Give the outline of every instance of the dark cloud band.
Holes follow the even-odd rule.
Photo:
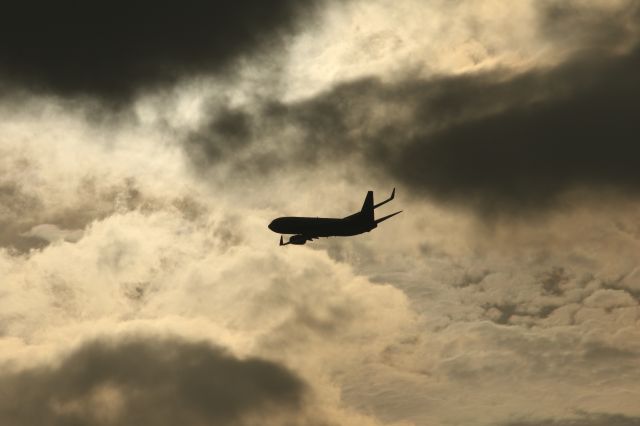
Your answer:
[[[413,188],[441,199],[473,204],[490,209],[538,209],[554,205],[558,196],[570,189],[613,189],[638,195],[640,188],[640,146],[637,141],[640,128],[636,115],[637,101],[640,97],[640,78],[636,71],[640,65],[640,49],[624,57],[609,57],[601,64],[593,58],[568,64],[549,72],[532,72],[509,81],[486,84],[481,94],[489,104],[488,113],[478,109],[473,116],[433,131],[421,132],[405,141],[404,147],[391,163],[380,157],[374,157],[379,163],[388,165],[388,171]],[[429,113],[415,116],[416,127],[430,120]],[[459,99],[458,108],[463,111],[466,103],[475,103],[469,96]],[[501,93],[518,96],[515,102],[505,98]],[[438,107],[428,102],[425,110],[430,111]]]
[[[309,100],[288,104],[275,102],[263,106],[257,115],[239,112],[220,114],[203,128],[188,137],[190,150],[196,145],[199,164],[245,161],[234,166],[234,170],[253,170],[260,174],[278,169],[288,173],[295,167],[329,166],[346,159],[361,161],[362,166],[383,178],[401,182],[415,193],[445,202],[468,206],[484,213],[517,213],[542,211],[555,206],[562,195],[572,190],[612,190],[635,196],[640,195],[640,122],[637,118],[637,102],[640,97],[640,48],[623,54],[580,55],[554,68],[533,70],[518,74],[499,71],[442,78],[406,80],[395,84],[386,84],[372,78],[340,85]],[[254,146],[266,132],[279,144],[258,150],[260,157],[239,155],[255,134]],[[289,142],[278,131],[295,128],[300,138]]]
[[[240,360],[205,343],[192,343],[179,339],[136,338],[117,342],[103,340],[86,344],[63,360],[59,366],[38,368],[17,373],[0,375],[0,423],[17,426],[38,424],[59,425],[104,424],[130,425],[223,424],[242,424],[243,419],[249,415],[284,412],[295,413],[302,408],[306,385],[289,371],[278,364],[258,359]]]
[[[344,83],[306,100],[291,103],[267,102],[246,111],[220,109],[210,111],[213,119],[187,137],[187,147],[199,166],[230,163],[235,173],[254,173],[261,176],[276,170],[294,174],[295,168],[330,167],[338,162],[349,161],[383,179],[402,183],[415,194],[447,203],[465,206],[487,215],[533,213],[555,208],[564,195],[572,191],[609,191],[634,196],[640,195],[640,123],[637,118],[637,103],[640,98],[640,51],[637,38],[640,25],[640,8],[631,1],[626,7],[609,12],[571,2],[546,1],[539,4],[541,35],[567,45],[572,54],[560,64],[517,72],[503,69],[458,75],[423,78],[407,78],[395,83],[385,83],[373,77]],[[264,139],[276,140],[271,147]]]
[[[303,17],[309,15],[316,7],[315,2],[300,2],[285,0],[265,2],[249,0],[243,1],[191,1],[176,3],[143,0],[139,1],[81,2],[65,0],[57,2],[13,1],[3,4],[0,31],[0,77],[2,85],[66,96],[90,96],[114,103],[125,103],[141,91],[175,83],[180,78],[223,70],[240,57],[253,54],[263,48],[281,47],[284,37],[299,26]]]

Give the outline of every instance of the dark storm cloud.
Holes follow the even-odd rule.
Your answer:
[[[386,84],[372,78],[341,85],[312,99],[290,104],[274,103],[265,106],[259,116],[234,115],[237,126],[227,126],[233,133],[225,136],[205,128],[209,141],[224,140],[211,153],[231,152],[229,143],[239,150],[247,147],[248,123],[266,133],[274,132],[279,142],[267,157],[263,149],[260,157],[227,156],[228,161],[247,161],[233,170],[251,170],[251,162],[267,158],[270,170],[331,164],[345,159],[360,160],[373,173],[385,179],[401,182],[414,192],[442,201],[470,206],[482,212],[520,213],[530,209],[535,211],[555,206],[561,194],[573,189],[611,189],[636,196],[640,193],[640,122],[637,118],[637,103],[640,97],[640,50],[636,49],[621,56],[604,52],[599,56],[580,56],[552,69],[538,69],[514,75],[501,71],[425,80],[410,80],[395,84]],[[278,132],[288,128],[297,129],[299,137],[283,146]]]
[[[345,83],[309,99],[291,103],[274,102],[263,104],[257,115],[235,113],[237,125],[229,135],[203,128],[215,148],[208,144],[203,157],[230,153],[226,159],[234,164],[233,170],[263,174],[272,171],[332,164],[344,160],[357,161],[380,179],[401,182],[415,194],[445,202],[470,207],[482,214],[517,214],[545,211],[557,205],[563,195],[572,190],[602,190],[634,196],[640,194],[640,122],[637,118],[637,105],[640,95],[640,50],[637,46],[637,34],[640,27],[640,7],[631,2],[624,11],[604,12],[579,6],[571,2],[544,2],[540,8],[540,30],[546,38],[559,39],[569,38],[563,31],[575,36],[569,58],[554,66],[517,72],[502,70],[384,83],[373,77]],[[257,133],[261,146],[265,135],[273,135],[277,141],[270,150],[261,147],[254,156],[240,155],[228,148],[230,143],[240,151],[251,145],[245,141]]]
[[[13,1],[3,4],[0,31],[0,85],[67,96],[91,96],[116,104],[126,102],[141,91],[175,83],[182,77],[221,71],[240,57],[256,53],[259,49],[279,47],[285,36],[298,28],[317,6],[315,1],[305,3],[290,0],[264,1],[190,1],[177,3],[143,0],[139,1],[81,2],[64,0],[59,2]]]
[[[536,209],[553,205],[564,191],[581,187],[615,189],[637,195],[640,188],[640,146],[637,142],[640,126],[637,117],[637,102],[640,97],[640,78],[636,72],[640,64],[640,50],[626,56],[609,58],[606,64],[599,63],[594,59],[574,62],[547,73],[533,72],[506,82],[496,82],[485,87],[483,96],[492,97],[497,91],[516,92],[525,89],[529,98],[523,102],[511,103],[499,111],[467,119],[441,129],[413,137],[388,165],[388,171],[413,188],[444,200],[472,203],[487,209]],[[537,86],[548,92],[556,89],[557,93],[537,101]],[[521,84],[523,79],[536,83],[530,86]],[[498,105],[505,99],[493,97],[493,101]],[[383,164],[385,158],[374,157]],[[425,113],[424,121],[430,120]]]
[[[512,422],[504,423],[503,426],[640,426],[640,417],[633,417],[620,414],[586,414],[577,418],[565,419],[524,420]]]
[[[574,2],[545,1],[539,4],[540,34],[559,43],[571,44],[576,52],[566,61],[551,69],[537,69],[510,76],[498,72],[463,76],[429,82],[411,83],[417,106],[408,130],[391,126],[373,139],[383,147],[369,156],[373,162],[416,191],[443,201],[469,205],[485,213],[518,213],[543,210],[556,205],[559,196],[571,189],[607,189],[637,196],[640,189],[640,146],[637,142],[640,128],[637,118],[637,103],[640,98],[640,48],[632,48],[622,55],[623,46],[636,43],[640,22],[640,9],[636,2],[628,2],[624,8],[606,11]],[[389,138],[394,144],[382,142],[380,136]]]
[[[274,363],[258,359],[238,359],[205,343],[192,343],[178,339],[135,338],[118,342],[98,341],[86,344],[68,356],[59,366],[38,368],[12,374],[1,374],[0,379],[0,423],[10,425],[70,425],[95,424],[142,425],[242,424],[244,416],[260,414],[266,416],[280,412],[296,412],[302,408],[305,386],[293,373]]]

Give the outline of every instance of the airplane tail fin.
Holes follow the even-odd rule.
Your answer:
[[[371,221],[375,220],[374,219],[374,214],[373,191],[368,191],[361,210],[361,214],[367,219]]]
[[[399,212],[396,212],[378,219],[374,221],[377,224],[386,220],[400,213],[402,213],[402,211],[397,211]]]
[[[378,220],[374,220],[374,209],[383,205],[393,200],[395,195],[395,188],[393,188],[392,192],[389,198],[377,204],[374,204],[373,191],[368,191],[363,205],[361,211],[361,213],[368,221],[378,223],[392,216],[392,215]]]
[[[279,244],[281,246],[285,245],[285,243],[283,241],[283,237],[281,234]]]

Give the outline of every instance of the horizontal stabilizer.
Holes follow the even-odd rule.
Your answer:
[[[375,221],[376,224],[380,223],[402,212],[403,211],[399,211],[388,215],[376,220]]]
[[[395,193],[395,189],[394,187],[391,196],[387,199],[386,200],[374,205],[373,207],[374,209],[394,199]]]

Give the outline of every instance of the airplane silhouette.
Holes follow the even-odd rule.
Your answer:
[[[268,225],[269,229],[277,233],[284,234],[295,234],[290,237],[288,242],[284,243],[282,235],[280,238],[280,246],[291,244],[298,245],[303,245],[308,241],[322,237],[339,236],[351,236],[363,233],[368,232],[377,227],[377,224],[402,212],[400,211],[391,214],[378,219],[374,219],[374,209],[394,199],[395,193],[395,187],[390,197],[384,201],[374,205],[373,195],[373,191],[368,191],[361,210],[349,216],[342,218],[296,217],[281,217],[274,220]]]

